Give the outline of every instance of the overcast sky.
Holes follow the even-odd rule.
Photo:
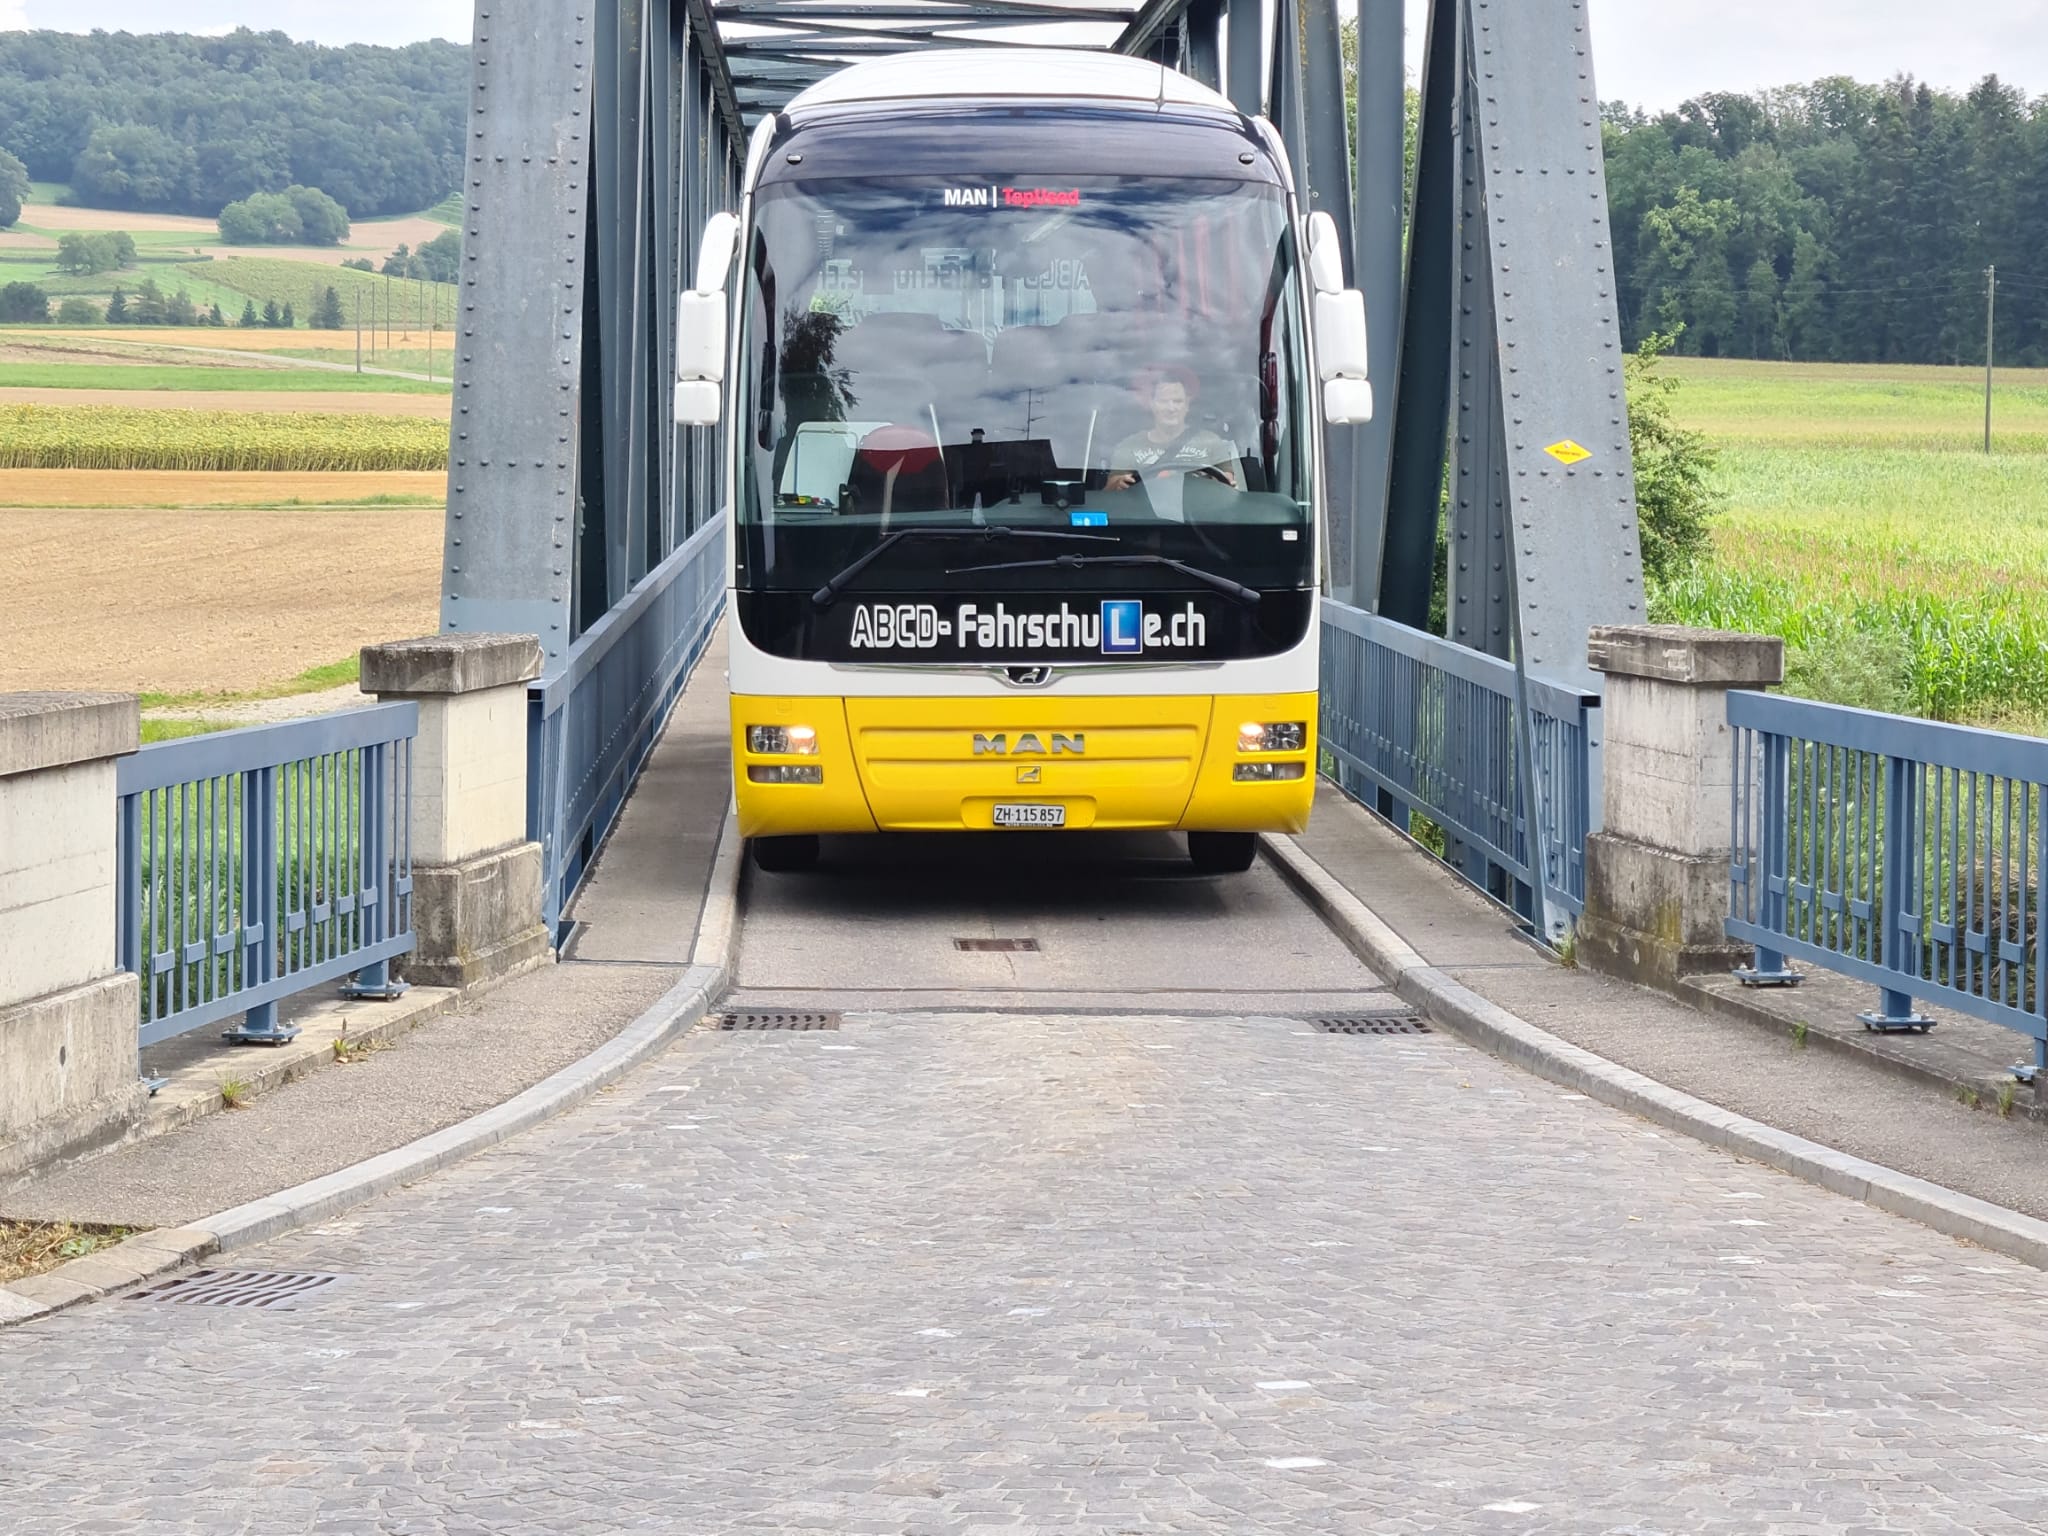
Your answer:
[[[1875,81],[1906,71],[1950,89],[1963,89],[1993,70],[2034,94],[2048,93],[2048,0],[1749,0],[1591,0],[1600,96],[1664,108],[1706,90],[1746,90],[1841,73]],[[213,31],[248,24],[322,42],[398,43],[432,37],[468,40],[474,0],[0,0],[0,31],[13,27]],[[1412,17],[1420,17],[1426,0],[1406,0]]]

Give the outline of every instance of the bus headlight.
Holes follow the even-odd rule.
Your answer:
[[[1266,761],[1236,764],[1234,771],[1234,780],[1241,783],[1250,782],[1297,781],[1305,777],[1307,764],[1299,761],[1283,762]]]
[[[1244,753],[1288,752],[1302,750],[1306,743],[1306,724],[1300,722],[1276,724],[1249,722],[1241,725],[1238,741],[1238,751]]]
[[[818,741],[816,729],[804,725],[784,726],[748,726],[746,736],[747,750],[754,754],[777,756],[787,755],[812,756],[818,753]]]
[[[822,783],[822,766],[810,764],[754,764],[747,767],[748,782],[764,784],[807,784],[814,785]]]

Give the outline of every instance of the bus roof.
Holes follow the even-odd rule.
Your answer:
[[[805,89],[790,101],[786,110],[897,100],[1010,97],[1168,103],[1234,110],[1229,99],[1190,78],[1148,60],[1090,50],[1014,47],[969,49],[920,50],[856,63]]]

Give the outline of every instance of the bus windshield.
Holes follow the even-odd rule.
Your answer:
[[[1004,543],[1005,561],[1064,552],[1155,556],[1155,583],[1173,583],[1171,561],[1221,572],[1256,589],[1305,589],[1313,579],[1312,473],[1298,273],[1281,189],[1264,183],[1182,178],[1020,175],[978,186],[921,178],[834,179],[771,185],[758,195],[741,332],[739,551],[741,587],[759,591],[815,590],[903,529],[996,527],[1080,535],[1074,542]],[[1132,583],[1130,567],[988,572],[955,541],[898,538],[860,570],[857,590],[928,591]]]

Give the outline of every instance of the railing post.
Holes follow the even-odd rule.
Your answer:
[[[1751,881],[1761,883],[1754,895],[1762,927],[1782,935],[1787,918],[1788,824],[1786,807],[1788,739],[1775,733],[1760,733],[1763,763],[1757,856],[1763,861],[1760,873],[1752,866]],[[1738,969],[1736,973],[1748,986],[1795,985],[1803,978],[1789,968],[1781,950],[1760,945],[1755,947],[1754,967],[1747,972]]]
[[[278,944],[276,916],[278,903],[277,768],[267,767],[243,772],[239,777],[242,801],[243,941],[245,986],[258,986],[273,980],[278,973]],[[239,1026],[223,1031],[222,1039],[237,1044],[283,1045],[298,1036],[299,1027],[279,1024],[276,1000],[251,1005]]]
[[[128,864],[139,852],[138,811],[120,803],[116,759],[138,750],[139,709],[132,695],[0,694],[0,1179],[74,1150],[120,1137],[147,1101],[138,1072],[140,982],[121,962],[141,950],[139,873]]]
[[[1765,686],[1782,680],[1783,644],[1774,637],[1651,626],[1600,626],[1590,632],[1590,664],[1607,677],[1603,707],[1603,831],[1588,838],[1585,907],[1578,934],[1578,955],[1588,967],[1670,989],[1687,975],[1735,969],[1749,955],[1749,946],[1730,942],[1726,933],[1735,833],[1731,806],[1734,763],[1727,713],[1729,692]]]
[[[1908,972],[1907,924],[1910,919],[1914,936],[1913,952],[1917,957],[1920,916],[1918,899],[1921,853],[1915,786],[1920,766],[1910,758],[1892,754],[1886,760],[1883,839],[1882,934],[1881,962],[1888,973],[1904,981],[1910,974],[1917,981],[1917,967]],[[1880,1010],[1857,1015],[1867,1029],[1879,1032],[1926,1031],[1934,1022],[1916,1012],[1912,992],[1891,987],[1880,988]]]
[[[362,926],[361,944],[368,946],[391,937],[396,887],[391,866],[392,849],[389,745],[377,743],[362,750],[362,831],[359,880]],[[343,996],[360,1000],[392,1000],[409,991],[409,984],[394,977],[390,959],[380,959],[356,972],[341,990]]]

